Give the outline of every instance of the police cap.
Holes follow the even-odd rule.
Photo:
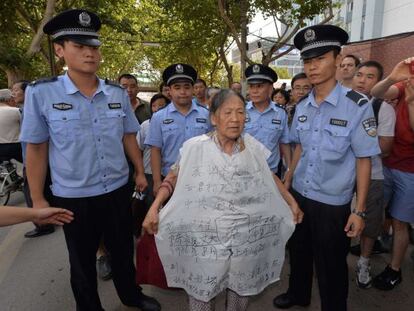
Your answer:
[[[295,35],[294,39],[294,43],[295,47],[301,51],[301,56],[304,60],[316,57],[324,54],[330,51],[335,49],[340,50],[342,45],[343,45],[347,42],[349,37],[346,31],[339,27],[332,25],[317,25],[313,26],[307,27],[301,30]]]
[[[246,79],[248,84],[257,84],[265,82],[271,83],[272,84],[277,81],[278,77],[275,71],[268,66],[260,64],[255,64],[248,66],[245,71],[245,73]]]
[[[162,75],[163,81],[167,86],[170,86],[171,84],[182,81],[189,82],[193,85],[197,77],[197,72],[191,65],[180,63],[176,63],[178,64],[173,64],[167,67],[164,71]]]
[[[50,35],[53,41],[56,41],[60,39],[67,39],[83,45],[92,46],[100,46],[101,44],[100,40],[98,40],[99,35],[97,33],[101,27],[101,22],[98,16],[92,12],[80,9],[72,9],[62,12],[54,17],[44,25],[43,30],[44,33]]]

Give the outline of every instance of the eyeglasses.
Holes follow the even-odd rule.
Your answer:
[[[301,87],[299,86],[295,86],[293,89],[297,91],[309,91],[311,88],[312,87],[306,86]]]

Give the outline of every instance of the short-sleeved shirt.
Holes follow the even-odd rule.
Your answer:
[[[140,105],[137,106],[134,112],[137,119],[140,124],[141,124],[146,120],[150,119],[151,117],[150,108],[150,104],[147,102],[139,98],[136,99],[140,102]]]
[[[389,104],[383,101],[379,110],[378,116],[378,120],[377,133],[378,137],[394,137],[396,118],[394,108]],[[371,180],[384,180],[382,161],[381,157],[378,155],[371,157],[372,166],[371,171]]]
[[[270,168],[273,172],[277,172],[280,159],[280,151],[279,144],[281,143],[285,144],[289,143],[289,136],[288,119],[286,111],[283,108],[271,101],[268,107],[262,112],[257,110],[251,101],[246,104],[246,111],[245,132],[249,134],[266,146],[267,149],[271,151],[271,155],[267,160]]]
[[[193,102],[187,115],[181,114],[176,108],[175,104],[172,102],[165,107],[154,114],[151,119],[149,132],[145,140],[145,144],[151,146],[161,148],[161,174],[166,177],[172,165],[175,163],[179,153],[179,150],[185,141],[192,137],[204,134],[211,130],[211,126],[209,118],[209,113],[208,109]]]
[[[21,118],[21,114],[19,108],[11,107],[4,104],[0,104],[0,144],[18,143],[19,141],[20,126]]]
[[[414,132],[410,126],[408,106],[407,102],[405,100],[405,87],[404,83],[398,83],[394,85],[399,89],[398,103],[395,109],[396,113],[396,121],[394,142],[393,147],[389,156],[383,159],[384,165],[390,168],[410,173],[414,173]]]
[[[26,91],[23,122],[21,134],[21,140],[27,143],[37,144],[49,141],[49,160],[51,172],[53,194],[62,197],[88,197],[108,193],[126,184],[129,171],[123,147],[123,138],[126,133],[136,133],[139,129],[139,125],[133,113],[127,93],[122,88],[98,79],[98,87],[93,96],[89,98],[82,94],[67,74],[45,82],[39,82],[28,87]]]
[[[298,103],[290,132],[290,137],[292,142],[301,144],[303,151],[294,173],[293,188],[307,198],[331,205],[344,205],[351,201],[353,195],[356,175],[356,158],[363,157],[371,157],[380,153],[376,131],[376,124],[372,107],[364,96],[354,91],[350,91],[337,83],[335,87],[320,105],[316,103],[313,91]]]
[[[151,156],[150,147],[146,145],[145,144],[145,138],[147,137],[149,129],[150,124],[150,120],[145,120],[141,125],[140,131],[137,134],[137,142],[139,147],[142,152],[143,150],[143,158],[144,170],[145,174],[152,174],[151,166],[150,164]]]

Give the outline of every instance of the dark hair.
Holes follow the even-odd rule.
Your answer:
[[[296,81],[299,80],[303,79],[307,79],[307,77],[305,73],[303,72],[297,74],[292,78],[291,83],[291,88],[293,88]]]
[[[119,84],[122,78],[129,79],[133,79],[138,85],[138,81],[137,79],[134,75],[127,73],[123,74],[118,77],[118,82]]]
[[[66,39],[68,38],[62,37],[61,38],[54,40],[53,39],[53,43],[57,44],[63,47],[64,47],[64,43],[70,40]]]
[[[351,58],[353,59],[355,63],[355,67],[357,67],[360,63],[360,62],[359,58],[354,55],[350,54],[346,55],[342,58],[344,59],[347,58]]]
[[[379,62],[370,60],[372,61],[367,61],[359,64],[357,67],[357,69],[359,69],[363,67],[374,67],[377,69],[378,73],[378,81],[382,80],[384,71],[383,67]]]
[[[24,93],[26,89],[30,82],[31,81],[24,80],[20,80],[16,82],[15,83],[15,84],[20,83],[20,87]]]
[[[218,93],[213,96],[212,99],[211,104],[209,108],[210,112],[210,115],[213,115],[222,105],[226,100],[232,96],[236,96],[237,97],[245,104],[245,100],[243,96],[236,92],[230,89],[221,89]]]
[[[160,93],[156,93],[158,94],[153,95],[151,99],[150,100],[150,113],[151,117],[153,113],[152,110],[152,106],[155,101],[159,99],[164,99],[166,103],[167,106],[170,102],[170,101],[167,97]]]
[[[280,93],[285,99],[287,104],[289,102],[290,98],[289,92],[283,89],[282,89],[278,88],[280,89],[275,89],[272,93],[272,94],[271,98],[273,102],[273,98],[276,94]]]
[[[207,86],[206,82],[202,79],[198,78],[198,80],[197,78],[194,84],[198,83],[202,83],[206,88]]]

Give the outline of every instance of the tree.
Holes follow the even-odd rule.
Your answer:
[[[101,35],[104,43],[102,49],[104,61],[99,72],[114,79],[120,71],[131,71],[143,57],[141,40],[126,41],[130,38],[141,38],[141,22],[136,16],[137,4],[135,0],[125,0],[121,2],[114,0],[21,0],[19,1],[4,1],[0,3],[0,16],[2,32],[0,34],[0,72],[7,77],[9,87],[15,81],[23,78],[32,79],[50,75],[49,63],[55,62],[55,56],[49,52],[47,39],[42,30],[43,26],[55,13],[74,7],[86,8],[97,13],[102,21]],[[64,65],[62,61],[57,61],[57,73],[61,73]]]
[[[280,53],[274,54],[282,47],[287,45],[300,28],[303,27],[306,19],[310,19],[319,14],[325,13],[325,19],[320,23],[325,23],[333,18],[333,8],[335,5],[335,1],[321,0],[293,0],[289,1],[283,0],[237,0],[233,1],[217,0],[218,7],[220,15],[227,26],[241,54],[241,62],[242,74],[246,62],[252,65],[253,61],[247,56],[246,49],[246,37],[247,33],[244,29],[256,12],[260,12],[266,16],[274,18],[275,27],[277,35],[277,41],[274,42],[269,50],[263,53],[262,60],[262,64],[268,65],[271,62],[287,54],[294,48],[293,46]],[[237,2],[239,5],[239,15],[236,19],[232,18],[233,13],[229,13],[229,8],[231,2]],[[241,23],[241,29],[236,28]],[[278,26],[283,24],[283,27]]]

